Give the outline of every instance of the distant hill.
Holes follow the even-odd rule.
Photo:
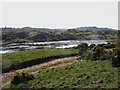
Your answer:
[[[79,31],[99,31],[106,30],[110,30],[111,31],[116,29],[108,28],[99,28],[94,26],[92,27],[81,27],[69,29],[56,29],[42,28],[34,28],[30,27],[16,28],[8,27],[0,28],[0,30],[1,28],[3,32],[29,32],[33,31],[42,32],[61,32],[74,30]]]
[[[43,41],[51,41],[68,40],[79,40],[96,39],[111,39],[116,38],[117,34],[117,30],[109,28],[105,28],[91,27],[82,27],[67,29],[57,29],[41,28],[37,28],[27,27],[19,28],[3,27],[5,28],[0,28],[0,29],[2,32],[2,39],[3,43],[6,42],[21,42],[25,41],[29,42],[30,41],[34,42]]]
[[[74,31],[72,32],[77,31],[77,32],[80,31],[112,31],[116,29],[108,28],[99,28],[94,26],[92,27],[81,27],[70,29],[67,30],[70,31]]]
[[[56,29],[42,28],[35,28],[29,27],[17,28],[13,28],[9,27],[11,28],[6,27],[5,28],[1,28],[2,30],[2,32],[17,32],[15,33],[20,32],[64,32],[66,30],[64,29]]]

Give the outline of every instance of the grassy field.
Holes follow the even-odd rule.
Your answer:
[[[12,53],[3,54],[2,57],[2,61],[3,67],[8,67],[13,64],[15,64],[21,62],[27,61],[39,58],[44,58],[50,56],[55,56],[60,55],[71,54],[78,53],[78,49],[50,49],[48,50],[35,50],[23,51]]]
[[[14,88],[21,88],[25,87],[38,88],[117,88],[118,86],[118,70],[117,68],[113,68],[110,60],[101,60],[93,61],[81,60],[83,61],[79,61],[71,65],[69,65],[67,66],[48,69],[44,69],[40,71],[36,74],[34,75],[34,79],[26,82],[25,83],[21,83],[17,85],[11,85],[10,83],[9,87]]]

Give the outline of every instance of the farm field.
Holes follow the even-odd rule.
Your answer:
[[[34,75],[34,79],[28,81],[22,82],[18,84],[14,85],[15,84],[9,84],[7,87],[15,89],[16,88],[26,88],[24,87],[33,88],[118,88],[118,69],[113,67],[112,68],[112,64],[111,60],[99,60],[95,61],[83,60],[79,60],[79,61],[71,65],[63,66],[65,67],[50,68],[41,70],[37,73]]]
[[[78,53],[80,51],[77,49],[51,49],[47,50],[48,49],[44,50],[35,50],[23,51],[11,53],[2,54],[2,66],[3,68],[11,66],[13,64],[19,63],[22,62],[29,61],[34,59],[43,58],[51,56],[54,56],[65,55]]]

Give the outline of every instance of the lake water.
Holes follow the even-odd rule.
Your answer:
[[[0,54],[9,53],[16,52],[13,50],[0,50]]]
[[[15,52],[20,50],[24,50],[39,49],[44,49],[59,48],[69,48],[76,47],[80,44],[83,43],[87,43],[88,45],[93,44],[101,44],[105,43],[106,44],[108,40],[68,40],[66,41],[57,41],[45,42],[41,42],[29,43],[15,44],[10,44],[4,47],[0,47],[0,53],[3,53],[1,54],[6,53],[10,53]]]

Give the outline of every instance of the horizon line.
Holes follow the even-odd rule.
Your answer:
[[[25,26],[1,26],[0,28],[23,28],[27,27],[34,28],[42,28],[55,29],[70,29],[77,28],[86,27],[90,27],[103,28],[107,28],[114,29],[118,30],[118,28],[114,28],[105,26],[101,26],[89,25],[82,26],[70,27],[45,27],[31,26],[27,25]]]

